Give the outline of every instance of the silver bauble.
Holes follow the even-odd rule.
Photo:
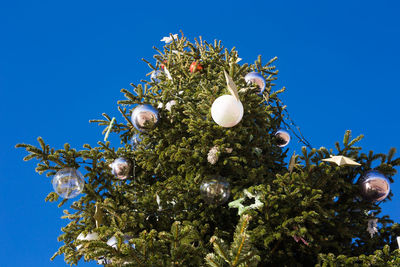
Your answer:
[[[116,176],[116,178],[123,180],[124,179],[128,178],[129,175],[131,170],[131,163],[126,159],[121,157],[116,159],[109,165],[112,169],[112,174]]]
[[[52,181],[52,184],[55,192],[60,196],[67,199],[73,198],[79,195],[82,191],[85,183],[83,175],[79,171],[74,168],[67,167],[69,168],[64,168],[57,172]]]
[[[152,106],[148,104],[143,104],[145,105],[140,105],[135,108],[132,113],[131,117],[131,121],[135,128],[140,131],[146,131],[154,128],[159,119],[159,115],[157,109]]]
[[[372,170],[367,172],[361,177],[359,182],[361,187],[361,194],[364,199],[374,202],[384,200],[388,195],[390,191],[390,182],[380,171]]]
[[[205,181],[201,184],[200,189],[201,194],[203,199],[208,203],[213,204],[222,204],[226,202],[229,198],[230,194],[230,187],[229,182],[228,182],[222,177],[216,177]]]
[[[291,139],[289,132],[283,129],[279,129],[275,134],[278,140],[277,141],[277,145],[280,147],[284,147],[288,145]]]
[[[266,82],[264,78],[260,73],[255,72],[251,72],[245,75],[245,81],[249,84],[253,83],[258,85],[260,89],[259,95],[260,94],[262,94],[266,87]]]

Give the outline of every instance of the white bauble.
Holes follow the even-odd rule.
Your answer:
[[[85,235],[82,233],[79,234],[77,238],[77,240],[83,240],[88,241],[99,240],[99,237],[97,233],[96,232],[92,232]],[[79,245],[75,247],[78,249],[79,250],[82,246],[83,245]]]
[[[211,114],[214,121],[219,125],[223,127],[232,127],[239,123],[243,116],[244,111],[242,103],[233,96],[231,95],[224,95],[217,98],[212,105],[211,110]]]

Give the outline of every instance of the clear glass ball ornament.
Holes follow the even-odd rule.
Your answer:
[[[99,240],[99,237],[97,233],[95,232],[91,232],[87,234],[86,235],[82,233],[79,234],[76,240],[81,241],[94,241]],[[79,250],[82,246],[83,245],[78,245],[75,247]]]
[[[153,82],[159,83],[160,81],[159,77],[161,76],[163,72],[161,70],[157,70],[153,72],[150,77],[152,81],[153,80],[155,81]]]
[[[233,96],[231,95],[222,95],[215,100],[212,105],[211,110],[211,115],[214,121],[219,125],[227,128],[232,127],[238,124],[241,120],[243,116],[244,111],[242,103]]]
[[[135,134],[135,136],[134,134],[129,142],[130,145],[134,148],[135,148],[142,142],[142,138],[141,138],[140,134]]]
[[[380,171],[372,170],[365,173],[360,179],[361,194],[364,199],[374,202],[381,201],[387,197],[390,192],[390,182]]]
[[[120,157],[116,159],[108,166],[110,166],[112,170],[112,174],[117,178],[123,180],[129,177],[129,176],[131,169],[131,163],[126,159],[122,157]]]
[[[85,182],[83,175],[79,171],[74,168],[67,167],[69,168],[64,168],[57,172],[52,181],[52,184],[55,192],[60,196],[67,199],[73,198],[79,195],[83,190]]]
[[[207,203],[212,204],[221,204],[226,203],[230,196],[230,184],[222,177],[216,177],[207,180],[202,183],[200,187],[200,190],[202,197]]]
[[[262,75],[260,73],[256,72],[251,72],[245,75],[245,80],[247,83],[248,84],[257,84],[260,89],[259,95],[260,94],[262,94],[266,87],[266,81]]]
[[[115,249],[119,248],[118,247],[118,241],[116,237],[115,236],[111,237],[107,242],[107,246],[108,245],[114,248]],[[129,239],[130,241],[131,237],[127,235],[124,235],[124,239],[123,243],[125,244],[129,244]],[[133,244],[130,246],[133,248],[135,248],[135,245]]]
[[[112,247],[113,248],[117,250],[118,248],[118,241],[116,237],[114,236],[107,241],[107,245]],[[106,257],[102,257],[98,259],[98,264],[106,265],[107,264],[112,264],[112,260],[106,258]],[[123,243],[129,245],[129,240],[132,238],[126,235],[125,234]],[[135,249],[135,245],[133,244],[130,246],[134,249]],[[124,262],[124,264],[128,264],[131,262]]]
[[[280,147],[284,147],[288,145],[291,139],[289,132],[283,129],[279,129],[275,134],[275,135],[277,138],[277,145]]]
[[[156,108],[148,104],[143,104],[145,105],[140,105],[135,108],[132,113],[131,117],[131,121],[135,128],[138,130],[143,132],[154,128],[159,119],[159,114]]]

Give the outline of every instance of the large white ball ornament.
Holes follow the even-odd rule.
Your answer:
[[[211,110],[211,114],[214,121],[219,125],[226,128],[235,126],[240,122],[243,116],[244,111],[242,103],[233,96],[231,95],[224,95],[217,98],[212,105]]]

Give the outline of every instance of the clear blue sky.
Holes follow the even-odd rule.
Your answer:
[[[207,40],[221,39],[227,48],[236,46],[243,61],[252,63],[260,53],[266,59],[279,56],[277,65],[280,71],[278,85],[287,87],[284,99],[293,118],[314,147],[334,148],[334,141],[341,140],[346,129],[352,129],[354,136],[363,133],[365,137],[361,144],[365,151],[386,152],[392,147],[400,148],[399,134],[400,58],[400,4],[396,1],[329,1],[267,1],[37,1],[0,1],[0,112],[1,130],[0,151],[0,202],[2,206],[0,213],[1,266],[64,266],[63,257],[58,257],[52,264],[49,259],[59,246],[56,239],[65,221],[61,220],[62,211],[53,204],[46,204],[43,199],[52,189],[50,179],[34,173],[35,162],[23,163],[24,150],[13,149],[17,142],[36,143],[36,136],[42,136],[51,146],[60,147],[66,142],[79,149],[83,143],[94,144],[103,137],[100,128],[88,123],[88,119],[99,118],[102,112],[117,116],[116,101],[123,98],[118,90],[144,78],[149,68],[139,59],[146,58],[152,61],[153,45],[161,47],[160,39],[168,34],[181,30],[191,39],[200,35]],[[394,195],[393,201],[384,205],[384,212],[400,222],[400,182],[391,185]],[[299,146],[293,142],[290,148],[299,151]],[[83,263],[79,266],[95,266]]]

